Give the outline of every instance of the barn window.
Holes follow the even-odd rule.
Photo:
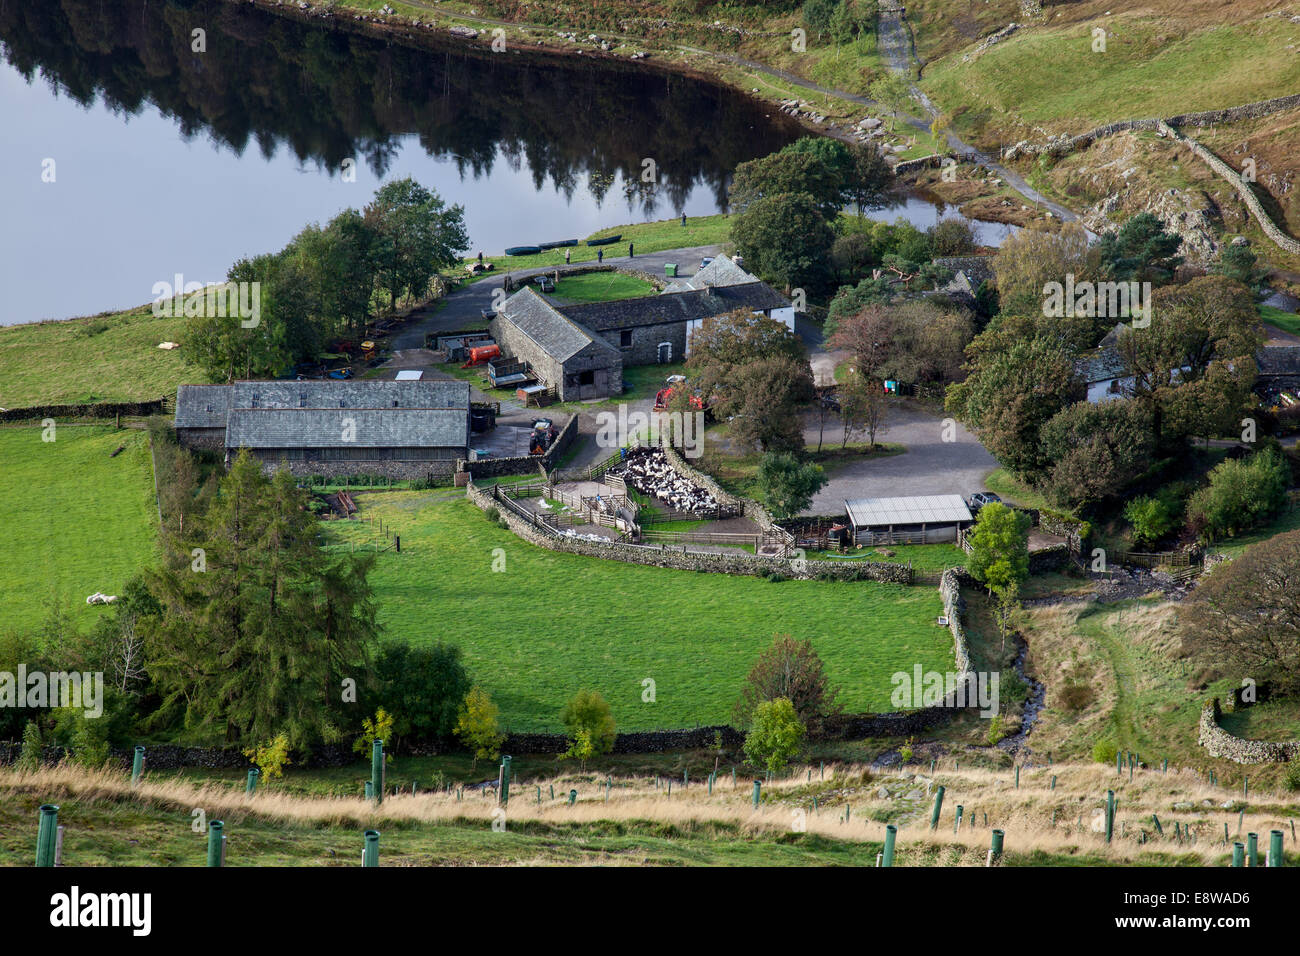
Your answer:
[[[625,348],[630,348],[633,344],[633,334],[631,330],[620,331],[620,347]]]
[[[594,371],[590,370],[587,370],[580,373],[579,378],[579,385],[590,385],[594,384]]]

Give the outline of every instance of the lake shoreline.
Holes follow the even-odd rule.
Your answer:
[[[485,57],[498,56],[478,38],[459,36],[452,32],[458,26],[410,20],[395,14],[389,18],[349,5],[327,11],[308,4],[306,9],[287,5],[281,0],[222,0],[229,4],[253,6],[273,14],[309,24],[391,40],[413,41],[417,47],[421,41],[435,41],[441,44],[458,41],[465,52]],[[643,50],[637,60],[608,51],[560,46],[545,39],[538,39],[523,47],[507,47],[506,52],[519,56],[595,61],[604,68],[619,67],[642,73],[659,73],[716,85],[780,111],[780,104],[728,80],[717,72],[695,68],[663,57],[662,51]],[[818,123],[799,112],[786,114],[810,135],[824,136],[848,143],[858,143],[851,128]],[[579,28],[516,22],[447,13],[446,20],[493,25],[523,31],[579,32]],[[883,115],[888,112],[886,107],[862,96],[863,102],[846,100],[822,89],[821,94],[830,96],[843,104],[849,113],[873,107]],[[898,174],[899,180],[911,190],[919,178],[917,169]],[[1001,218],[968,217],[991,223],[1003,224],[1015,221]],[[712,50],[699,49],[702,53],[724,60],[731,55]],[[753,62],[768,69],[776,69],[758,61]]]

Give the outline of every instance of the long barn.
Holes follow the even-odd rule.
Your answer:
[[[335,476],[366,474],[400,479],[449,478],[458,458],[468,457],[470,385],[460,381],[365,381],[361,382],[285,381],[252,381],[221,385],[182,385],[177,392],[175,424],[178,439],[184,446],[222,451],[228,466],[240,448],[247,448],[270,470],[284,464],[293,474]]]

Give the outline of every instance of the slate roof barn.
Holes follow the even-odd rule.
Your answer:
[[[612,301],[556,306],[527,285],[505,301],[491,320],[492,333],[508,357],[527,362],[539,379],[563,400],[599,398],[622,393],[622,367],[680,361],[688,355],[690,333],[706,319],[743,309],[764,314],[794,328],[794,308],[788,300],[725,256],[718,256],[693,276],[674,281],[658,294]],[[556,295],[563,295],[563,278]]]
[[[250,381],[221,386],[181,386],[178,390],[175,422],[179,441],[188,446],[224,451],[227,464],[239,449],[248,448],[269,469],[285,464],[293,473],[343,476],[369,474],[395,478],[446,477],[453,472],[456,459],[468,457],[470,388],[468,382],[422,381]]]
[[[564,314],[597,332],[678,322],[693,322],[745,308],[758,312],[789,306],[788,300],[761,281],[753,281],[740,285],[702,288],[663,293],[658,295],[564,307]]]
[[[621,392],[623,359],[619,350],[589,328],[567,316],[530,287],[525,286],[505,301],[490,323],[494,337],[508,357],[527,362],[534,373],[564,401],[603,397]]]

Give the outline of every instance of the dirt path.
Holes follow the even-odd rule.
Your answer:
[[[877,35],[879,48],[891,70],[907,79],[912,93],[922,105],[931,120],[939,115],[939,111],[912,79],[917,64],[910,31],[905,20],[905,11],[901,5],[891,9],[882,7],[879,14]],[[972,160],[977,164],[993,172],[1025,197],[1049,210],[1053,216],[1063,221],[1073,221],[1079,219],[1076,213],[1050,200],[1034,189],[1016,172],[995,161],[987,154],[963,141],[951,132],[946,132],[946,142],[951,150]],[[909,124],[928,131],[930,122],[914,121],[909,117]]]

